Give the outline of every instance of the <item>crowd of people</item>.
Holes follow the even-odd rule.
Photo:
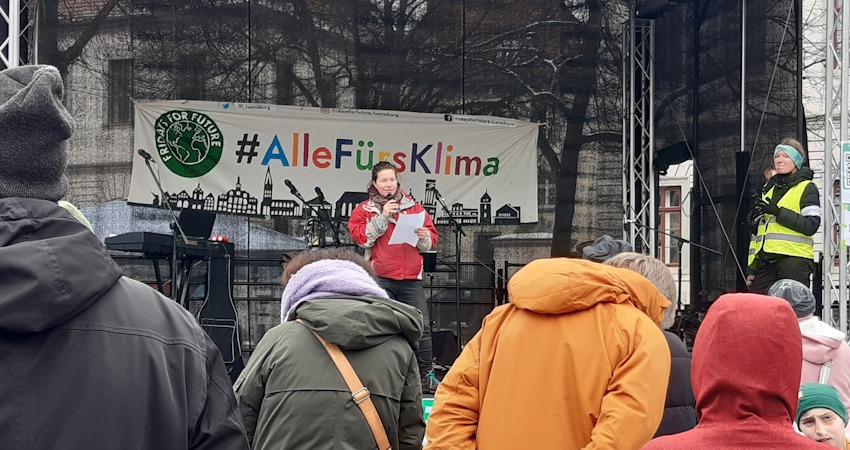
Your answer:
[[[626,242],[605,236],[582,249],[583,258],[549,258],[532,261],[509,279],[509,303],[493,309],[440,382],[433,374],[429,316],[422,283],[422,253],[437,245],[437,232],[427,212],[401,189],[397,168],[384,161],[373,166],[368,198],[353,211],[348,228],[366,256],[336,248],[299,253],[284,266],[280,324],[264,334],[243,372],[232,386],[218,349],[187,310],[148,287],[123,275],[76,207],[61,202],[67,191],[66,146],[75,124],[65,107],[60,73],[51,66],[28,66],[0,71],[0,136],[5,137],[0,159],[0,287],[0,447],[10,450],[120,448],[147,449],[421,449],[596,449],[850,449],[847,437],[850,396],[850,350],[844,334],[815,317],[815,298],[807,284],[811,270],[810,237],[819,225],[819,205],[801,144],[786,139],[774,150],[775,171],[756,205],[750,263],[751,293],[724,294],[711,305],[696,337],[692,354],[670,329],[678,301],[676,285],[665,263],[633,251]],[[388,243],[400,214],[425,214],[414,245]],[[434,405],[426,425],[421,398],[433,391]]]

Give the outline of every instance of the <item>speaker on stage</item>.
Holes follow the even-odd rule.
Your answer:
[[[432,340],[432,350],[434,359],[441,365],[446,366],[451,366],[459,355],[457,349],[457,337],[450,331],[434,331],[431,336]]]
[[[425,252],[420,252],[423,258],[423,269],[425,273],[431,273],[436,271],[436,251],[429,251]]]

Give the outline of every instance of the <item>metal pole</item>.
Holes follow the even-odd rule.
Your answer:
[[[659,176],[654,167],[655,155],[655,138],[654,133],[655,117],[654,113],[656,108],[655,103],[655,27],[656,21],[652,20],[649,24],[649,36],[647,52],[645,57],[649,76],[649,100],[645,103],[647,107],[646,115],[648,118],[645,122],[647,141],[645,147],[647,154],[643,156],[643,165],[645,176],[645,180],[648,186],[646,201],[648,205],[646,223],[657,230],[659,222],[659,212],[656,200],[659,194],[658,183]],[[646,233],[648,239],[649,255],[655,258],[660,257],[658,237],[657,233]]]
[[[700,143],[699,138],[699,84],[700,62],[699,54],[700,46],[700,23],[703,19],[700,9],[701,2],[694,2],[693,37],[692,49],[693,53],[692,88],[693,102],[692,106],[693,140],[693,163],[698,165]],[[692,212],[690,226],[690,238],[693,243],[701,244],[702,208],[703,197],[702,187],[698,171],[694,169],[691,196]],[[690,303],[695,306],[706,306],[701,295],[702,286],[701,259],[702,253],[698,247],[690,246]]]
[[[832,277],[832,273],[837,245],[832,231],[835,223],[834,199],[832,194],[834,157],[833,152],[834,113],[833,108],[834,55],[832,43],[834,26],[834,12],[832,6],[833,0],[824,0],[826,21],[825,46],[824,142],[823,203],[823,255],[822,260],[823,268],[822,273],[824,293],[822,299],[822,320],[830,325],[834,325],[832,310],[836,287]]]
[[[456,312],[457,344],[458,356],[462,351],[463,345],[461,321],[460,294],[461,259],[460,255],[461,249],[461,235],[459,226],[456,222],[455,230],[456,256],[455,260],[456,278]]]
[[[802,0],[794,0],[795,16],[796,50],[796,62],[797,66],[796,77],[796,105],[797,109],[796,114],[797,125],[796,134],[798,140],[802,143],[803,147],[808,149],[808,145],[805,120],[805,113],[803,105],[803,79],[802,72],[803,64],[802,47],[803,43],[802,30]]]
[[[630,48],[632,52],[629,70],[629,106],[629,136],[630,136],[628,152],[628,178],[626,181],[629,187],[629,195],[626,200],[628,219],[637,219],[636,209],[638,200],[635,195],[637,189],[635,177],[635,149],[638,139],[635,132],[636,123],[635,118],[635,97],[636,93],[635,82],[635,71],[636,73],[635,60],[637,57],[637,45],[635,42],[637,34],[637,24],[632,13],[632,26],[630,31],[631,37]],[[637,250],[637,228],[633,224],[629,229],[629,241]]]
[[[633,46],[635,27],[634,7],[630,5],[630,15],[628,23],[628,28],[623,34],[623,47],[625,51],[622,63],[622,106],[623,104],[621,151],[623,172],[621,174],[621,178],[623,209],[623,239],[634,245],[633,231],[634,225],[626,225],[633,218],[629,210],[630,168],[631,161],[629,156],[631,141],[630,137],[634,130],[629,128],[631,124],[631,100],[632,96],[628,90],[632,88],[631,82],[633,71],[634,50]]]
[[[746,150],[745,138],[746,134],[746,92],[746,33],[747,29],[746,25],[747,15],[747,0],[742,0],[741,25],[741,82],[741,93],[740,100],[741,106],[740,129],[740,148],[739,152],[744,153]]]
[[[0,57],[4,66],[2,69],[18,67],[20,64],[20,37],[21,33],[20,22],[20,0],[9,0],[6,4],[4,11],[0,11],[4,15],[3,19],[7,22],[8,36],[5,36],[7,54],[0,53]]]
[[[848,66],[850,59],[847,48],[850,34],[847,27],[850,22],[850,9],[845,1],[835,1],[841,9],[841,39],[839,47],[841,51],[840,74],[840,101],[839,154],[840,156],[840,143],[848,140],[848,122],[850,118],[848,114],[848,85],[850,74]],[[848,329],[848,258],[845,240],[839,235],[840,263],[839,288],[839,320],[840,330],[846,333]],[[839,224],[839,233],[842,228],[847,225],[844,221],[845,204],[840,204],[839,214],[837,218]],[[832,194],[832,190],[831,186],[823,188]],[[835,146],[829,149],[832,153]]]

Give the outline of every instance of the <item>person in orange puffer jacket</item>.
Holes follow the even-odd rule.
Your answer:
[[[577,259],[553,258],[533,261],[517,272],[510,280],[508,288],[511,303],[495,308],[485,319],[481,329],[466,346],[438,387],[426,430],[427,449],[637,449],[652,438],[662,418],[670,369],[670,355],[666,341],[658,325],[670,303],[650,281],[634,271]]]

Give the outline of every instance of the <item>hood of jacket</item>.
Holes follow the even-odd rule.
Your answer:
[[[109,290],[122,274],[121,270],[112,260],[97,237],[87,228],[54,202],[42,200],[17,198],[2,198],[0,202],[0,299],[0,331],[23,333],[40,332],[65,322],[85,309]]]
[[[820,365],[834,359],[837,355],[839,347],[845,337],[844,333],[820,321],[817,317],[811,316],[798,319],[802,336],[803,354],[804,360],[813,364]]]
[[[789,304],[781,299],[754,294],[726,294],[718,298],[710,308],[700,327],[694,343],[692,365],[692,380],[700,426],[719,423],[732,426],[746,422],[786,426],[790,427],[796,413],[802,361],[801,336],[796,317]]]
[[[394,300],[368,296],[356,297],[341,296],[332,298],[319,298],[308,301],[299,306],[295,311],[296,318],[301,320],[310,328],[329,342],[345,349],[357,350],[373,347],[401,334],[410,344],[416,350],[423,331],[423,318],[418,309]]]
[[[661,323],[665,308],[671,304],[657,289],[652,283],[634,271],[618,268],[580,259],[566,258],[537,259],[525,266],[511,278],[508,287],[510,301],[515,307],[543,314],[566,314],[588,309],[600,303],[611,303],[630,304],[643,312],[657,324]]]

